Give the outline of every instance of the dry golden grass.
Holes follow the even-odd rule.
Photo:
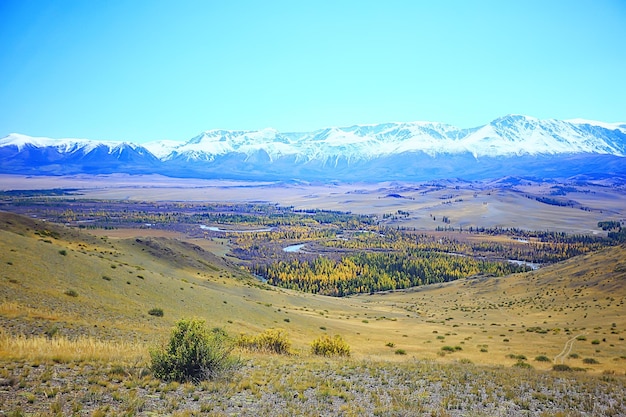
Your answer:
[[[43,308],[37,309],[22,305],[16,302],[4,302],[0,304],[0,316],[4,316],[8,318],[20,318],[39,319],[53,321],[57,321],[61,318],[58,314]]]
[[[460,346],[462,350],[447,353],[440,360],[446,361],[464,359],[477,363],[512,365],[517,361],[511,356],[524,355],[532,366],[541,369],[549,369],[570,340],[580,335],[586,340],[575,340],[563,361],[571,366],[587,368],[591,371],[624,373],[626,369],[624,354],[626,347],[626,318],[623,313],[626,297],[626,246],[607,249],[532,272],[499,278],[476,278],[374,296],[359,296],[358,299],[369,299],[377,309],[404,309],[424,324],[406,330],[409,339],[415,342],[409,345],[397,338],[391,341],[411,353],[417,352],[420,357],[428,357],[443,346]],[[583,363],[583,358],[592,358],[600,362],[592,366]],[[547,356],[550,362],[534,361],[534,357]],[[570,352],[579,357],[569,357]]]
[[[32,362],[41,361],[52,361],[62,363],[91,361],[127,363],[147,360],[147,350],[145,344],[136,343],[105,341],[89,337],[80,337],[74,340],[63,337],[25,336],[21,335],[15,336],[0,332],[0,358],[5,361],[10,360],[24,360]]]

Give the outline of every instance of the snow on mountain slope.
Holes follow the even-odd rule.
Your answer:
[[[177,147],[181,145],[181,141],[167,140],[159,140],[161,141],[156,141],[144,143],[141,145],[145,148],[150,152],[157,158],[162,159],[166,157]]]
[[[55,139],[44,137],[32,137],[16,133],[12,133],[4,138],[0,139],[0,147],[15,146],[21,152],[27,145],[36,148],[53,148],[63,153],[73,153],[79,151],[86,154],[99,147],[104,147],[108,148],[108,152],[112,154],[121,152],[126,147],[133,149],[141,148],[139,146],[128,142],[104,141],[97,141],[86,139]]]
[[[509,115],[497,119],[483,126],[471,129],[460,129],[446,124],[426,122],[394,123],[327,128],[311,132],[281,133],[273,129],[265,129],[258,131],[237,131],[213,130],[204,132],[186,142],[179,142],[170,140],[147,143],[142,146],[161,160],[177,159],[191,161],[196,160],[213,161],[215,157],[233,153],[250,154],[264,150],[273,162],[283,156],[294,155],[308,160],[341,157],[350,160],[359,160],[406,152],[422,152],[428,155],[470,153],[476,157],[571,153],[589,153],[610,154],[622,156],[626,153],[626,124],[597,122],[580,119],[567,121],[551,120],[541,120],[527,116]],[[111,153],[125,145],[134,149],[139,146],[122,142],[100,142],[83,139],[54,139],[12,134],[0,140],[0,147],[13,145],[21,150],[27,145],[39,148],[52,147],[62,152],[74,152],[80,150],[86,153],[101,145],[108,147]]]
[[[484,156],[501,156],[571,153],[607,153],[621,155],[624,150],[624,146],[619,147],[606,142],[602,136],[595,136],[571,123],[551,120],[540,121],[536,119],[523,116],[507,116],[496,120],[480,128],[463,139],[466,149],[471,152],[477,157]]]
[[[581,122],[568,122],[556,120],[541,120],[526,116],[508,115],[483,126],[471,129],[460,129],[446,124],[425,122],[395,123],[322,129],[312,132],[282,134],[271,129],[256,132],[248,131],[209,131],[174,149],[168,159],[175,158],[189,160],[213,160],[216,156],[234,152],[248,154],[264,149],[273,161],[284,155],[296,155],[307,160],[327,160],[339,157],[352,161],[367,160],[385,155],[407,152],[422,152],[432,156],[440,154],[456,154],[468,152],[478,157],[573,153],[594,153],[620,155],[626,154],[626,129],[612,124]]]
[[[142,146],[124,142],[103,142],[84,139],[54,139],[12,134],[0,140],[0,172],[56,173],[79,172],[87,168],[91,172],[154,172],[177,176],[205,176],[243,178],[366,178],[391,178],[396,179],[451,175],[487,176],[496,171],[503,172],[517,164],[516,173],[533,170],[551,175],[562,169],[554,158],[568,161],[568,172],[578,176],[590,171],[610,175],[626,172],[626,124],[597,122],[580,119],[565,121],[551,119],[543,120],[521,115],[506,115],[476,128],[462,129],[444,123],[424,122],[392,123],[325,128],[310,132],[279,132],[274,129],[248,131],[208,130],[185,142],[161,141],[147,143]]]
[[[289,139],[273,129],[265,129],[260,131],[235,131],[215,130],[207,131],[174,148],[171,153],[162,159],[167,160],[175,159],[182,160],[198,160],[213,161],[215,157],[232,153],[241,153],[249,155],[262,150],[266,152],[272,159],[286,155],[298,153],[298,148],[291,146]]]
[[[565,121],[577,125],[585,125],[598,126],[610,130],[621,130],[626,133],[626,122],[614,123],[608,123],[590,120],[579,118],[574,119],[569,119]]]

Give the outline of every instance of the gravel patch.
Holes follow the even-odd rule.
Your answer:
[[[281,416],[413,416],[417,415],[454,416],[543,416],[548,415],[581,416],[626,416],[626,380],[624,376],[575,373],[540,372],[535,370],[498,367],[482,367],[464,363],[450,364],[409,359],[403,363],[288,357],[260,356],[245,361],[237,371],[222,379],[194,384],[167,383],[154,379],[146,366],[79,363],[64,364],[15,362],[4,363],[0,381],[0,415],[88,415],[130,415],[145,416],[168,415]]]

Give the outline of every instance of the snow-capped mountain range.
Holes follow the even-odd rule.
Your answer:
[[[186,142],[160,141],[140,145],[126,142],[102,142],[85,139],[51,139],[12,134],[0,140],[0,173],[50,174],[103,173],[159,173],[172,176],[214,178],[328,180],[420,180],[447,177],[482,178],[513,174],[531,176],[626,175],[626,123],[608,123],[584,120],[543,120],[521,115],[507,115],[477,128],[461,129],[447,124],[427,122],[392,123],[321,129],[316,131],[283,133],[273,129],[254,131],[213,130],[204,132]]]

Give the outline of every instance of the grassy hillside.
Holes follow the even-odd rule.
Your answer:
[[[626,372],[626,318],[623,314],[626,286],[626,247],[615,247],[536,271],[502,278],[478,277],[403,291],[339,298],[310,295],[271,287],[241,272],[224,257],[214,255],[196,244],[165,237],[98,237],[72,229],[2,212],[0,216],[0,262],[2,266],[0,296],[0,318],[6,333],[43,335],[52,331],[71,338],[79,335],[133,342],[152,343],[163,338],[175,321],[183,317],[198,317],[233,334],[258,332],[268,328],[284,328],[298,351],[307,351],[310,341],[321,334],[341,334],[352,346],[355,355],[400,360],[408,356],[446,361],[463,359],[478,363],[513,365],[523,356],[535,367],[548,369],[555,361],[599,371]],[[559,356],[570,340],[577,337],[567,355]],[[163,318],[147,314],[153,308],[163,309]],[[546,356],[550,361],[533,361],[537,356]]]
[[[166,334],[175,321],[183,317],[197,317],[205,319],[209,325],[222,327],[231,334],[254,333],[273,327],[285,328],[293,340],[296,348],[307,349],[311,340],[323,332],[338,332],[350,328],[352,332],[360,327],[356,319],[353,326],[341,325],[341,320],[376,314],[361,302],[297,293],[271,287],[242,272],[222,257],[218,257],[194,244],[163,237],[113,238],[97,237],[71,229],[2,212],[0,216],[0,262],[3,266],[0,309],[4,329],[9,333],[43,335],[53,327],[59,329],[57,334],[67,336],[90,335],[109,339],[152,342]],[[163,318],[147,314],[151,308],[161,308],[164,312]]]
[[[117,230],[104,237],[12,214],[0,213],[0,358],[0,414],[40,413],[34,415],[151,415],[164,412],[173,415],[403,415],[552,415],[566,409],[576,414],[620,415],[626,396],[626,318],[623,313],[626,296],[626,247],[613,247],[529,273],[497,278],[480,276],[447,283],[394,292],[338,298],[299,293],[271,287],[242,272],[228,260],[223,242],[177,240],[174,235],[137,230],[133,235]],[[163,340],[176,320],[183,317],[198,317],[233,334],[254,334],[269,328],[283,328],[293,343],[294,355],[283,357],[242,352],[243,367],[226,380],[184,385],[159,381],[147,371],[148,348]],[[349,359],[316,358],[309,353],[310,341],[323,334],[341,334],[353,351]],[[586,372],[544,372],[561,363]],[[163,317],[148,314],[153,307],[163,309]]]
[[[424,344],[461,344],[463,350],[448,356],[463,356],[477,362],[508,364],[515,363],[519,355],[524,355],[533,366],[546,369],[555,362],[599,370],[626,370],[626,318],[623,313],[626,296],[626,248],[622,246],[605,249],[594,254],[578,257],[537,271],[500,278],[476,277],[449,283],[370,297],[377,307],[400,308],[412,312],[434,327],[437,334],[423,340]],[[542,355],[547,356],[551,361],[537,362],[532,359]],[[590,365],[591,359],[600,363]],[[559,357],[566,346],[568,350]]]

